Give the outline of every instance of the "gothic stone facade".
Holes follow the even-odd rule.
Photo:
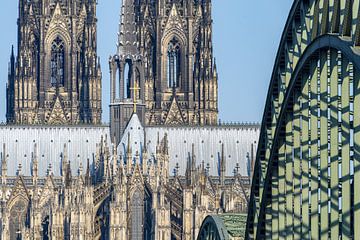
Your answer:
[[[194,145],[188,159],[183,160],[188,162],[185,176],[178,175],[178,169],[171,175],[169,171],[169,148],[167,135],[161,136],[156,144],[156,154],[150,154],[146,145],[146,136],[138,143],[138,131],[128,129],[126,138],[122,139],[128,144],[122,144],[117,147],[109,144],[106,137],[101,139],[97,147],[95,156],[92,162],[88,160],[86,169],[81,163],[75,175],[71,166],[71,162],[68,156],[68,145],[65,144],[62,156],[60,176],[54,176],[54,168],[50,163],[45,177],[39,174],[39,163],[40,159],[38,147],[35,142],[31,160],[31,176],[24,176],[21,163],[15,175],[8,176],[8,155],[5,148],[2,152],[0,196],[1,200],[0,213],[0,230],[1,238],[5,240],[22,239],[89,239],[195,239],[204,218],[210,214],[241,212],[247,212],[247,197],[249,193],[249,177],[243,177],[236,172],[231,178],[225,175],[226,156],[223,149],[220,155],[220,176],[209,176],[209,170],[204,163],[198,165],[194,151]],[[137,151],[139,145],[144,146],[141,152]]]
[[[2,240],[29,239],[160,239],[195,239],[206,215],[247,211],[248,195],[252,165],[245,155],[258,137],[258,126],[247,128],[229,126],[225,129],[217,125],[217,73],[212,51],[211,0],[167,0],[145,1],[123,0],[118,52],[110,61],[111,83],[111,126],[93,126],[101,122],[101,72],[96,50],[96,0],[19,0],[18,41],[18,57],[12,51],[7,89],[7,126],[0,126],[0,140],[4,147],[1,152],[0,197],[0,235]]]
[[[123,0],[119,33],[118,50],[117,54],[110,58],[111,86],[111,121],[113,122],[111,135],[120,140],[118,133],[122,133],[132,113],[134,100],[138,102],[138,113],[141,120],[145,125],[216,125],[218,117],[218,77],[213,56],[212,35],[211,0],[183,0],[179,1],[169,0],[145,1]]]
[[[96,0],[86,1],[77,0],[65,1],[44,0],[40,1],[30,0],[19,0],[18,34],[18,56],[15,60],[14,52],[12,51],[10,62],[9,77],[7,87],[7,122],[13,124],[71,124],[86,123],[99,124],[101,120],[101,72],[97,53]]]

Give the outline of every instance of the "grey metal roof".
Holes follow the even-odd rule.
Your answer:
[[[219,158],[221,154],[221,147],[224,143],[224,150],[226,158],[226,173],[228,176],[233,175],[233,171],[238,162],[240,168],[239,173],[243,176],[248,176],[248,166],[247,153],[251,153],[251,145],[254,144],[254,152],[256,152],[256,148],[259,135],[259,129],[256,125],[249,126],[243,125],[227,127],[222,126],[204,127],[147,127],[143,128],[137,116],[133,115],[124,133],[118,149],[119,154],[124,153],[128,143],[128,133],[130,133],[130,143],[134,154],[137,150],[140,153],[144,143],[144,133],[146,133],[147,146],[149,153],[155,155],[156,151],[156,146],[159,134],[160,141],[167,133],[169,143],[170,165],[170,172],[175,168],[177,163],[180,165],[179,174],[184,176],[186,168],[186,163],[192,150],[192,144],[194,144],[196,160],[198,165],[204,161],[205,167],[209,162],[210,168],[210,175],[214,176],[218,175],[218,170]]]
[[[146,137],[147,146],[150,156],[156,153],[156,146],[159,134],[160,141],[167,133],[169,143],[170,165],[170,173],[179,163],[179,175],[185,175],[186,165],[194,143],[197,166],[203,162],[210,165],[210,175],[217,177],[222,144],[224,144],[224,150],[226,158],[226,175],[231,176],[237,163],[239,164],[239,173],[243,176],[248,176],[248,161],[246,157],[251,151],[251,144],[254,144],[255,153],[260,129],[255,125],[246,125],[203,127],[143,127],[135,113],[126,128],[118,149],[119,154],[124,154],[128,144],[128,133],[130,133],[130,142],[133,153],[141,152]],[[65,144],[67,144],[68,157],[71,162],[71,168],[75,176],[81,162],[85,168],[89,157],[91,162],[96,152],[96,145],[100,142],[101,136],[106,137],[109,144],[109,126],[0,126],[0,141],[1,147],[5,142],[6,152],[9,156],[8,163],[8,176],[15,176],[19,165],[21,162],[23,175],[31,175],[31,159],[35,142],[38,147],[39,167],[39,176],[45,176],[49,165],[51,165],[54,176],[60,176],[61,162]],[[4,149],[0,148],[1,155]]]
[[[55,176],[60,176],[61,160],[64,149],[64,144],[67,144],[68,157],[71,162],[71,169],[75,175],[81,162],[85,168],[89,157],[91,161],[96,152],[96,144],[100,142],[102,136],[109,136],[109,126],[10,126],[0,126],[0,133],[1,155],[3,155],[3,145],[5,142],[6,155],[9,155],[8,162],[8,170],[7,174],[14,177],[20,163],[22,164],[22,171],[23,175],[30,176],[31,164],[31,157],[34,150],[34,145],[36,142],[38,149],[38,157],[39,163],[38,167],[40,176],[45,176],[50,163],[52,166],[52,170]]]

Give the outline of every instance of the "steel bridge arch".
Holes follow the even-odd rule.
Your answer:
[[[200,240],[204,240],[206,239],[213,240],[230,240],[230,238],[227,230],[223,222],[219,216],[212,216],[210,215],[205,218],[203,222],[199,231],[198,238],[196,239]]]
[[[247,239],[260,239],[271,237],[275,239],[290,236],[282,236],[277,232],[272,232],[271,220],[268,206],[271,202],[271,195],[275,189],[272,183],[272,177],[275,151],[278,147],[279,136],[290,100],[293,97],[298,78],[309,60],[320,51],[324,49],[336,49],[352,63],[357,72],[360,68],[359,43],[360,28],[359,23],[359,1],[331,0],[296,0],[293,5],[285,27],[276,59],[269,89],[261,128],[261,132],[253,180],[247,224]],[[355,149],[353,165],[360,162],[359,149]],[[360,221],[360,210],[356,211],[352,221],[352,225],[356,221]],[[353,235],[360,236],[357,228],[351,230]],[[355,190],[355,200],[360,199],[360,192]],[[352,178],[360,180],[360,173]],[[292,237],[297,237],[294,232]]]

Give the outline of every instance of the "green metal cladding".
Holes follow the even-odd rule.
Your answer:
[[[247,215],[245,214],[237,214],[227,213],[229,214],[211,215],[206,217],[203,222],[198,235],[198,240],[243,240],[245,236],[246,219]]]
[[[270,84],[263,119],[254,173],[246,231],[246,239],[360,239],[360,26],[360,0],[295,0],[283,33]]]

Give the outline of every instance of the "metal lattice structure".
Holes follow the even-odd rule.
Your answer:
[[[240,240],[244,239],[245,232],[246,218],[246,214],[222,214],[220,215],[210,215],[205,218],[203,222],[199,231],[198,238],[196,239],[201,240],[207,239],[216,240]]]
[[[360,239],[360,76],[360,25],[359,0],[296,0],[293,5],[282,37],[267,97],[255,167],[247,224],[247,239]]]

